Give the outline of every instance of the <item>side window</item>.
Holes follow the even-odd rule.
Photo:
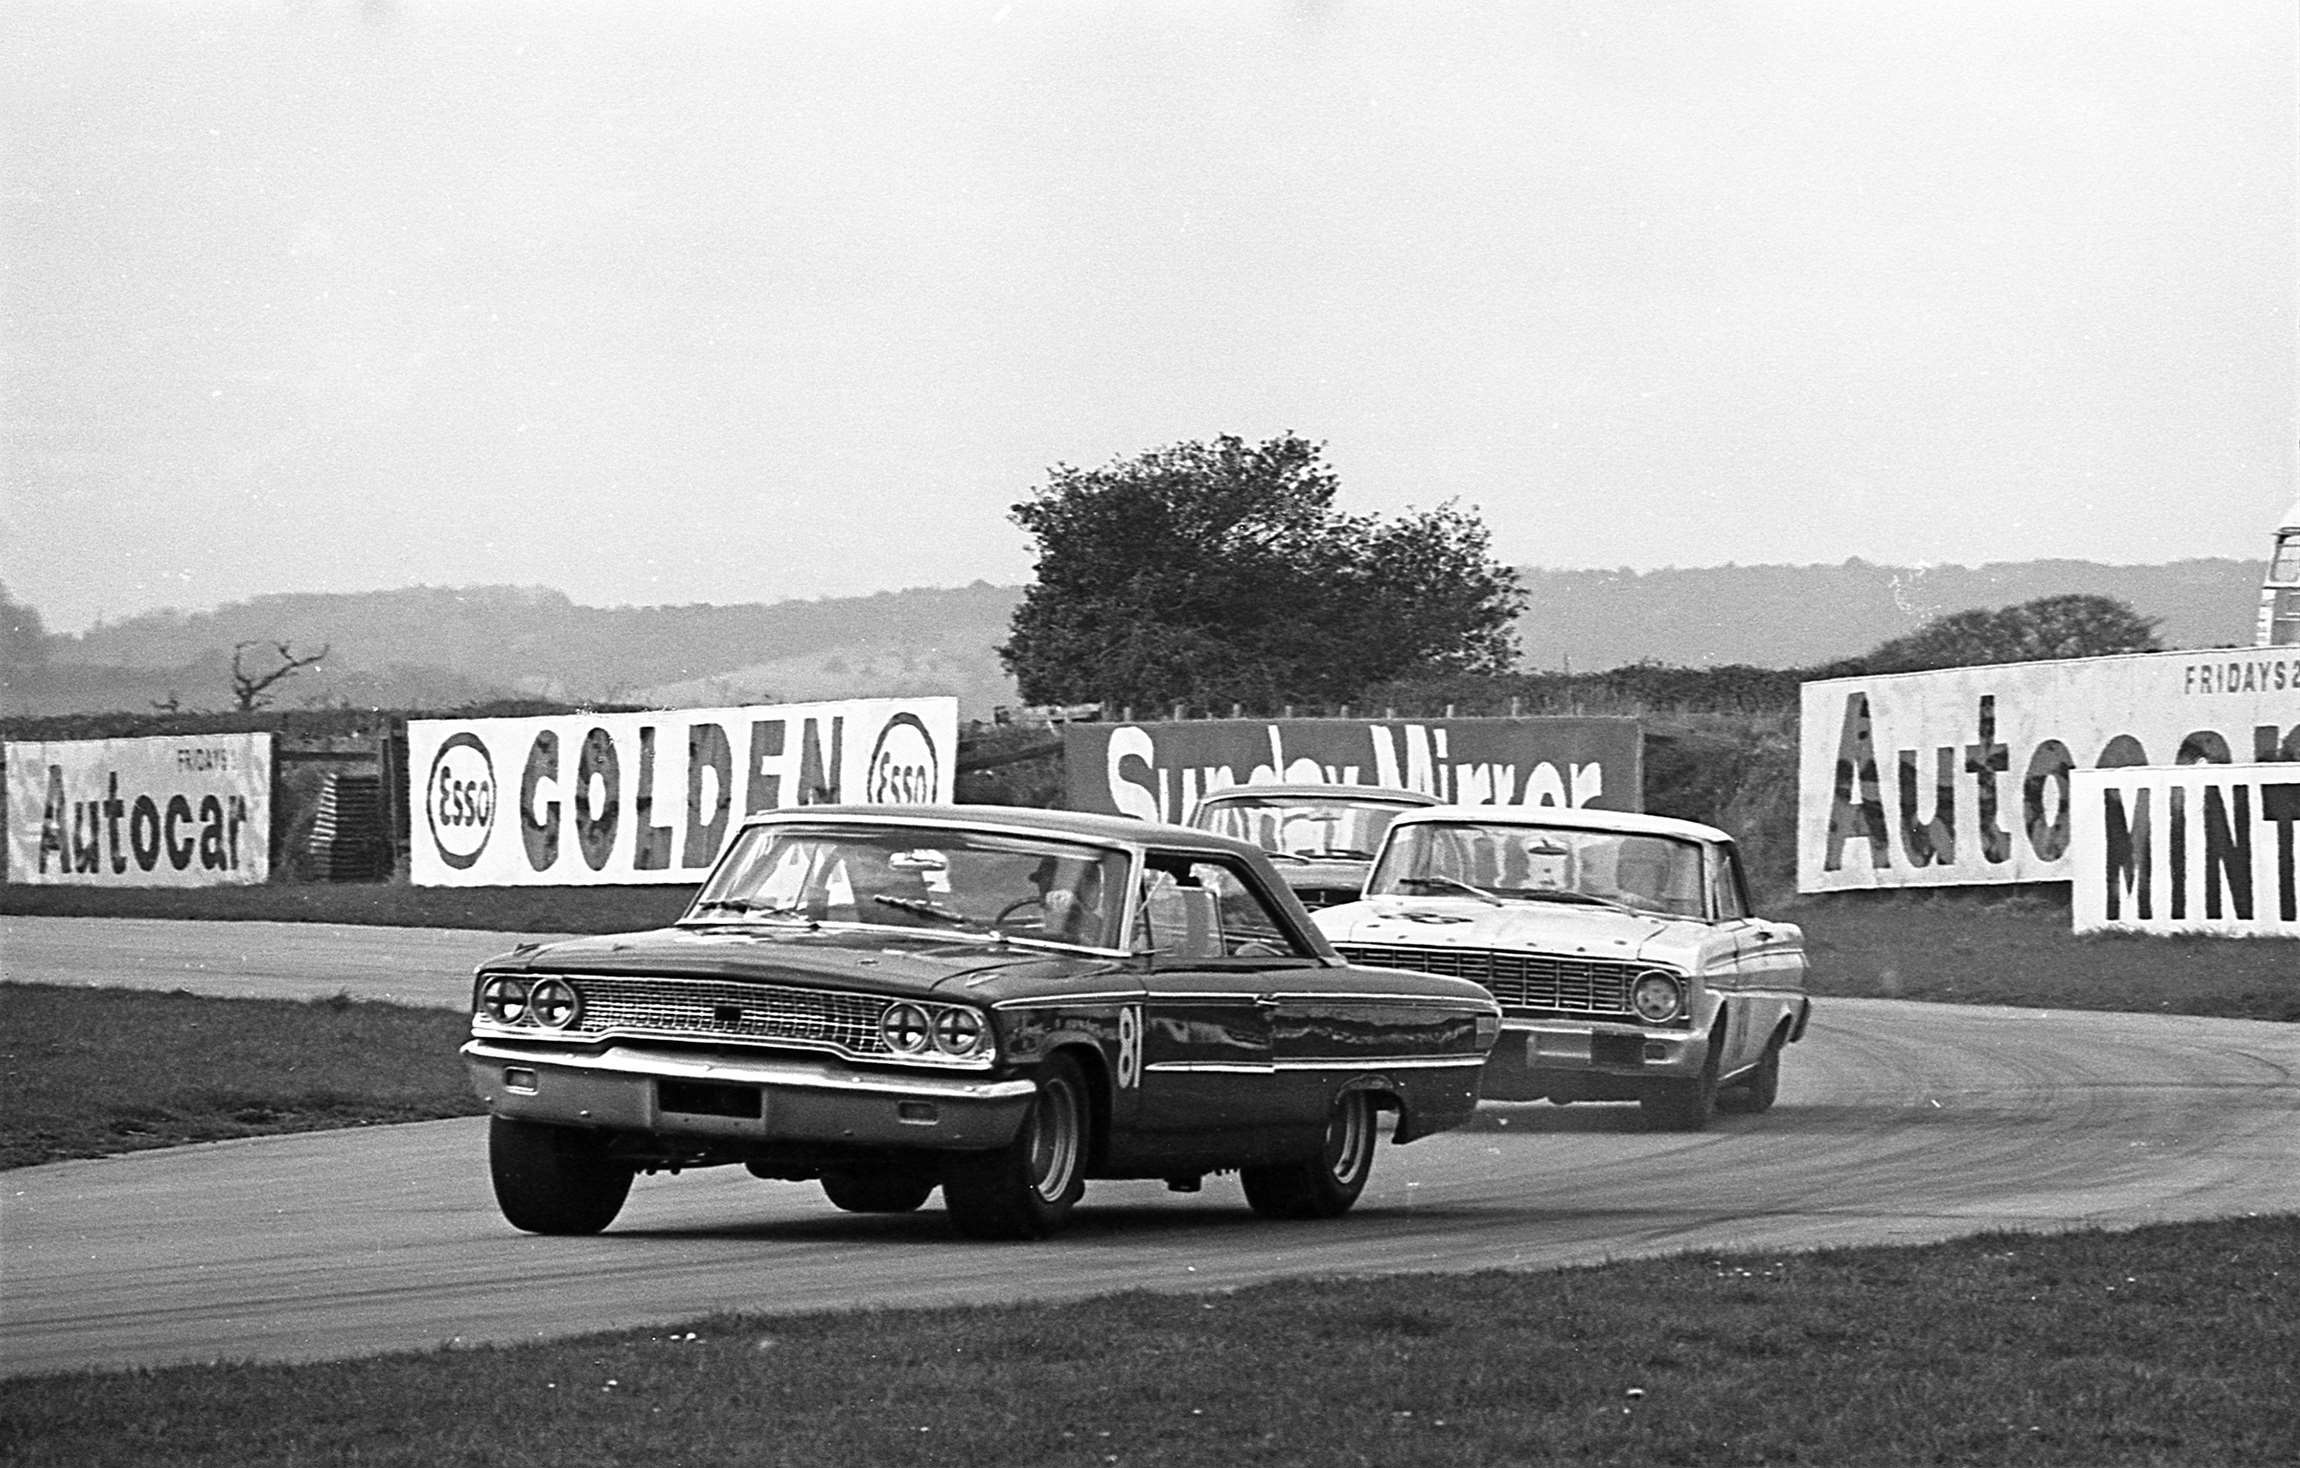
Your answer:
[[[1710,915],[1716,920],[1729,921],[1750,916],[1745,887],[1737,850],[1730,846],[1714,849],[1710,863],[1713,875]]]
[[[1151,953],[1189,958],[1308,958],[1314,956],[1251,880],[1228,862],[1154,854],[1146,871],[1143,907],[1145,941]]]

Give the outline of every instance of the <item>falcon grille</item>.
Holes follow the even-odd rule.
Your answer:
[[[1351,963],[1427,972],[1472,980],[1487,988],[1506,1009],[1576,1015],[1634,1017],[1629,995],[1636,976],[1652,970],[1653,965],[1525,953],[1429,946],[1335,944],[1336,950]]]

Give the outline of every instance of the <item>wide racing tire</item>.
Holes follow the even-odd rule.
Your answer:
[[[1060,1229],[1083,1192],[1093,1113],[1084,1076],[1076,1063],[1059,1055],[1042,1064],[1034,1075],[1037,1091],[1028,1114],[1009,1145],[984,1153],[960,1155],[945,1164],[942,1181],[946,1206],[957,1229],[969,1237],[992,1240],[1036,1239]]]
[[[1359,1198],[1370,1176],[1377,1139],[1375,1097],[1365,1090],[1343,1091],[1330,1111],[1320,1153],[1294,1162],[1241,1169],[1241,1182],[1250,1208],[1266,1217],[1298,1220],[1329,1219],[1347,1212]]]
[[[603,1133],[494,1116],[489,1133],[490,1170],[495,1196],[504,1218],[518,1230],[545,1235],[586,1235],[601,1232],[615,1219],[628,1196],[635,1170],[610,1156]]]
[[[1771,1109],[1777,1098],[1785,1032],[1775,1032],[1758,1064],[1747,1076],[1719,1094],[1717,1103],[1720,1109],[1741,1114],[1761,1114]]]
[[[1716,1110],[1719,1094],[1719,1072],[1724,1027],[1722,1022],[1712,1035],[1702,1070],[1697,1078],[1670,1082],[1640,1097],[1640,1106],[1648,1130],[1695,1132],[1706,1129]]]

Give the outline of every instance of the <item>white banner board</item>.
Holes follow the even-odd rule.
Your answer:
[[[599,885],[699,882],[747,813],[822,802],[912,804],[952,799],[957,744],[957,699],[930,697],[748,707],[494,719],[409,721],[410,881],[424,886]]]
[[[2071,880],[2072,817],[2083,818],[2069,787],[2072,770],[2194,763],[2300,761],[2300,648],[2173,652],[1969,668],[1809,682],[1801,690],[1798,865],[1800,892]]]
[[[2295,848],[2300,832],[2300,764],[2280,763],[2078,770],[2072,775],[2072,924],[2077,933],[2106,931],[2227,936],[2300,937],[2300,887],[2295,884]]]
[[[262,883],[269,878],[273,736],[267,732],[110,740],[6,742],[8,881],[38,885],[94,885],[119,887],[245,885]]]
[[[1279,783],[1371,784],[1414,789],[1452,803],[1584,806],[1636,811],[1642,803],[1642,725],[1631,717],[1470,718],[1417,720],[1196,720],[1140,724],[1069,724],[1063,728],[1066,804],[1072,810],[1132,815],[1145,820],[1186,821],[1202,797],[1233,785]]]

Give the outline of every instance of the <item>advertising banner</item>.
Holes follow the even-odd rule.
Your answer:
[[[91,885],[128,887],[262,884],[270,875],[273,736],[268,732],[108,740],[6,743],[8,881],[39,885]]]
[[[1240,784],[1310,783],[1382,785],[1424,791],[1449,803],[1572,806],[1638,810],[1642,801],[1642,734],[1634,718],[1554,718],[1207,720],[1138,724],[1068,724],[1063,729],[1067,807],[1180,823],[1205,793]]]
[[[2105,931],[2226,936],[2300,937],[2300,886],[2295,877],[2295,846],[2300,832],[2300,763],[2084,769],[2072,774],[2072,922],[2076,933]]]
[[[796,805],[838,803],[913,804],[951,799],[957,744],[956,698],[928,697],[748,707],[491,719],[409,721],[410,881],[424,886],[595,885],[699,882],[746,814]]]
[[[2092,814],[2072,799],[2071,773],[2083,769],[2300,760],[2300,648],[2154,653],[1816,681],[1802,686],[1798,848],[1800,892],[2071,880],[2071,834]]]

